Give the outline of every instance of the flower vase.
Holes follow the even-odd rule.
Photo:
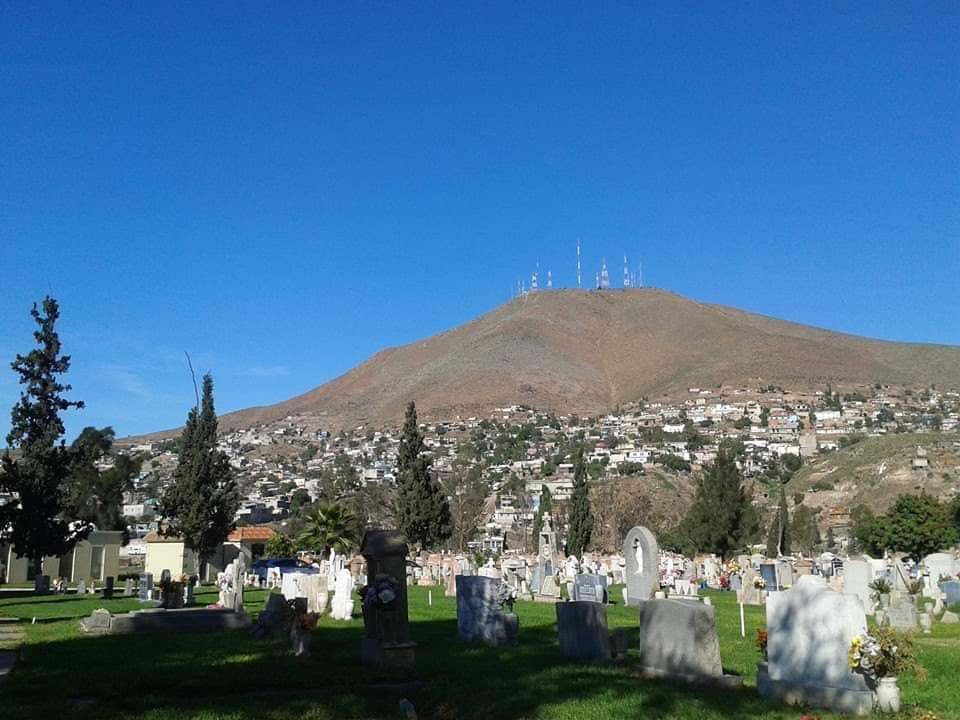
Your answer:
[[[900,691],[898,686],[896,677],[880,678],[875,691],[875,704],[877,712],[886,713],[894,713],[899,712],[900,706]]]

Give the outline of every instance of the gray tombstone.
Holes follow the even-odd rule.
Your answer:
[[[575,601],[586,601],[604,604],[607,602],[607,577],[596,575],[578,575],[574,578],[572,599]]]
[[[768,669],[758,672],[757,687],[761,695],[788,703],[825,707],[838,712],[863,714],[872,710],[873,694],[862,675],[852,672],[848,665],[848,651],[854,637],[866,632],[866,617],[859,598],[838,593],[827,587],[824,580],[816,576],[803,576],[790,590],[770,594],[766,599],[768,642]]]
[[[611,659],[610,641],[607,623],[607,611],[603,605],[593,601],[555,603],[557,618],[558,635],[560,650],[563,656],[580,662],[593,663],[608,663]]]
[[[917,610],[912,601],[905,599],[895,602],[891,602],[890,606],[887,610],[886,618],[886,622],[891,628],[902,631],[912,631],[916,629],[918,624]]]
[[[246,576],[246,556],[242,551],[237,557],[235,561],[234,576],[234,588],[235,594],[234,607],[235,611],[239,613],[244,611],[244,592]]]
[[[723,677],[714,608],[697,602],[669,599],[655,599],[642,602],[639,606],[640,630],[640,664],[644,673],[690,681],[719,679]]]
[[[873,573],[872,567],[869,562],[861,560],[848,560],[844,566],[844,594],[855,596],[860,599],[867,615],[873,615],[873,602],[872,593],[869,586],[872,581]]]
[[[539,592],[542,583],[543,575],[543,571],[539,564],[531,568],[530,581],[530,591],[535,594]]]
[[[774,591],[778,591],[781,587],[776,564],[774,563],[761,563],[759,569],[760,575],[766,583],[765,589],[769,592]]]
[[[123,595],[126,597],[132,596],[133,592],[134,582],[132,578],[128,577],[125,580]]]
[[[148,601],[152,599],[154,580],[152,573],[144,573],[140,581],[139,594],[139,599],[143,601]]]
[[[103,587],[102,592],[102,599],[112,599],[114,591],[114,577],[110,576],[106,578],[104,589]]]
[[[162,583],[167,583],[172,581],[172,575],[170,569],[162,569],[160,581]]]
[[[50,591],[50,575],[37,575],[35,578],[35,584],[34,591],[38,594],[48,594]]]
[[[779,587],[784,588],[791,587],[794,582],[794,574],[793,567],[788,561],[779,561],[777,564],[777,574],[779,581]]]
[[[515,643],[518,633],[518,619],[516,615],[504,613],[498,598],[501,581],[493,578],[456,576],[457,605],[457,628],[460,639],[469,642],[480,642],[492,646],[500,646]]]
[[[86,581],[81,579],[77,584],[77,589],[76,591],[78,595],[82,595],[86,594],[87,588]]]
[[[650,598],[655,590],[659,587],[659,550],[656,538],[651,531],[644,527],[637,526],[630,530],[625,540],[624,547],[626,584],[628,589],[628,598],[630,605],[637,606],[642,602]]]
[[[939,585],[944,595],[944,601],[947,606],[958,604],[960,604],[960,580],[950,580]]]

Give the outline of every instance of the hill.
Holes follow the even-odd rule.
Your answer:
[[[695,301],[653,288],[621,291],[550,291],[523,295],[458,328],[400,347],[383,350],[352,370],[326,384],[279,404],[235,412],[220,418],[224,428],[247,427],[295,414],[316,414],[328,427],[401,422],[406,403],[414,399],[423,418],[448,418],[485,413],[496,407],[521,404],[552,411],[591,414],[607,411],[620,404],[697,387],[777,385],[800,388],[880,383],[910,386],[960,387],[960,347],[889,342],[852,336]]]

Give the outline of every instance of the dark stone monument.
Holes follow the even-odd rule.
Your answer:
[[[565,657],[581,662],[592,663],[608,663],[611,659],[610,639],[607,624],[607,611],[603,605],[595,601],[576,601],[555,604],[557,617],[558,636],[561,654]]]
[[[777,567],[775,563],[761,563],[759,568],[760,574],[766,584],[765,588],[768,592],[773,591],[779,591],[780,587],[777,570]]]
[[[37,575],[35,578],[35,585],[34,590],[36,594],[48,594],[50,591],[50,575]]]
[[[365,633],[361,646],[362,661],[365,665],[395,673],[411,673],[415,667],[415,643],[411,641],[409,632],[406,575],[406,560],[408,549],[403,534],[397,530],[372,530],[366,532],[361,543],[360,552],[367,562],[367,586],[365,590],[362,605]]]
[[[105,585],[102,591],[102,599],[107,600],[113,598],[114,588],[114,577],[111,576],[106,578]]]

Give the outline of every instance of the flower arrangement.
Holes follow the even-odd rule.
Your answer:
[[[924,586],[924,582],[921,578],[910,582],[908,587],[908,591],[910,595],[919,595],[923,592]]]
[[[764,590],[766,587],[766,582],[764,578],[758,576],[754,578],[753,583],[754,588],[761,590]]]
[[[727,571],[730,573],[735,573],[740,572],[740,568],[739,564],[735,561],[730,561],[727,566]]]
[[[394,609],[394,604],[400,593],[400,586],[398,580],[386,574],[378,574],[370,585],[360,589],[363,606],[367,608]]]
[[[881,678],[894,677],[906,672],[922,673],[922,669],[916,661],[912,642],[908,635],[899,633],[889,628],[880,628],[870,633],[865,633],[854,638],[848,651],[848,664],[851,669],[866,676],[868,680],[874,682]]]
[[[768,634],[766,628],[758,628],[755,644],[765,661],[768,659]]]

